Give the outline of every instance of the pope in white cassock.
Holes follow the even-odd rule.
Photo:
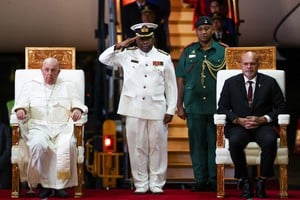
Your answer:
[[[19,97],[17,98],[13,110],[16,114],[18,120],[24,122],[21,127],[22,135],[28,147],[29,156],[28,165],[25,167],[28,184],[32,187],[36,187],[40,183],[42,187],[39,194],[40,199],[55,195],[59,197],[68,197],[68,193],[63,189],[78,185],[76,159],[76,142],[73,133],[73,123],[81,118],[82,114],[88,112],[87,107],[82,104],[73,85],[69,82],[59,79],[60,68],[58,61],[54,58],[46,58],[43,63],[41,70],[44,79],[35,78],[35,80],[25,83]]]

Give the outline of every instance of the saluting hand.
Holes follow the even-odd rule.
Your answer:
[[[138,36],[130,38],[129,38],[121,42],[116,44],[115,47],[115,49],[119,50],[120,49],[127,47],[134,42],[135,42],[135,41],[137,37]]]

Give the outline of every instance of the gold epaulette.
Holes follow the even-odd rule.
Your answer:
[[[128,47],[125,49],[130,50],[135,50],[139,48],[136,46],[130,46],[132,47]]]
[[[159,52],[166,55],[168,55],[170,54],[160,49],[158,49]]]

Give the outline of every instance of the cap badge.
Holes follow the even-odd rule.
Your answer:
[[[143,26],[141,29],[142,34],[143,33],[145,33],[149,32],[149,30],[147,26]]]

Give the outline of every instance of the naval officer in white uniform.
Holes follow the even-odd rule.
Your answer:
[[[154,47],[155,41],[153,32],[158,25],[151,23],[139,23],[130,28],[136,32],[136,37],[127,39],[108,48],[99,56],[99,61],[109,66],[122,67],[124,75],[124,82],[121,94],[118,110],[118,114],[122,115],[126,117],[126,135],[133,179],[136,190],[135,193],[146,193],[150,190],[151,192],[156,194],[163,193],[163,187],[166,181],[167,161],[167,139],[168,129],[167,124],[171,121],[176,109],[177,97],[177,88],[174,67],[170,55],[167,53]],[[138,47],[127,47],[135,41]]]

